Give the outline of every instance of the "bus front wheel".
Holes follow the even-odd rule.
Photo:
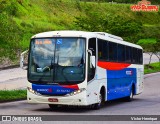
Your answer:
[[[92,108],[95,110],[97,110],[101,108],[102,107],[103,99],[102,93],[100,93],[99,96],[99,102],[95,104],[92,105]]]

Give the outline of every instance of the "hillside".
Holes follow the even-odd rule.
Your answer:
[[[28,49],[30,37],[34,34],[41,32],[53,30],[85,30],[75,23],[78,16],[79,17],[89,17],[91,12],[95,12],[99,15],[104,17],[109,14],[114,15],[121,17],[125,20],[125,19],[136,20],[142,24],[143,31],[140,33],[135,35],[136,39],[147,37],[145,38],[156,38],[160,39],[159,35],[160,33],[160,12],[131,12],[129,4],[114,4],[106,3],[84,2],[80,2],[77,0],[0,0],[0,27],[1,25],[0,32],[0,63],[4,63],[9,61],[16,64],[19,59],[19,53],[24,50]],[[99,29],[96,30],[99,31]],[[93,18],[94,21],[94,17]]]

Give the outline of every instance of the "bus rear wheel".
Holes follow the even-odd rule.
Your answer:
[[[133,100],[134,88],[133,86],[130,92],[130,96],[127,96],[125,100],[128,102],[131,102]]]

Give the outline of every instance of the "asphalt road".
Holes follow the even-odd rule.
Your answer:
[[[123,100],[119,100],[107,102],[103,108],[99,110],[92,110],[85,108],[80,107],[82,108],[68,107],[70,108],[63,107],[57,110],[50,110],[47,104],[28,104],[26,100],[22,101],[5,103],[1,103],[0,106],[0,115],[76,115],[74,114],[81,115],[160,115],[160,73],[158,73],[156,74],[147,76],[145,79],[145,86],[144,91],[142,94],[135,96],[133,101],[131,102],[126,102]]]
[[[27,71],[25,70],[20,69],[22,68],[12,68],[14,69],[1,70],[0,73],[0,90],[9,90],[18,89],[22,89],[26,88],[27,84]]]

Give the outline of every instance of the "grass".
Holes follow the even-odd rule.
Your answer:
[[[160,72],[160,62],[155,62],[157,63],[152,63],[148,65],[148,64],[144,66],[144,74],[154,73],[159,72]]]
[[[27,91],[25,90],[0,90],[0,102],[4,102],[17,100],[26,99],[27,97]]]

